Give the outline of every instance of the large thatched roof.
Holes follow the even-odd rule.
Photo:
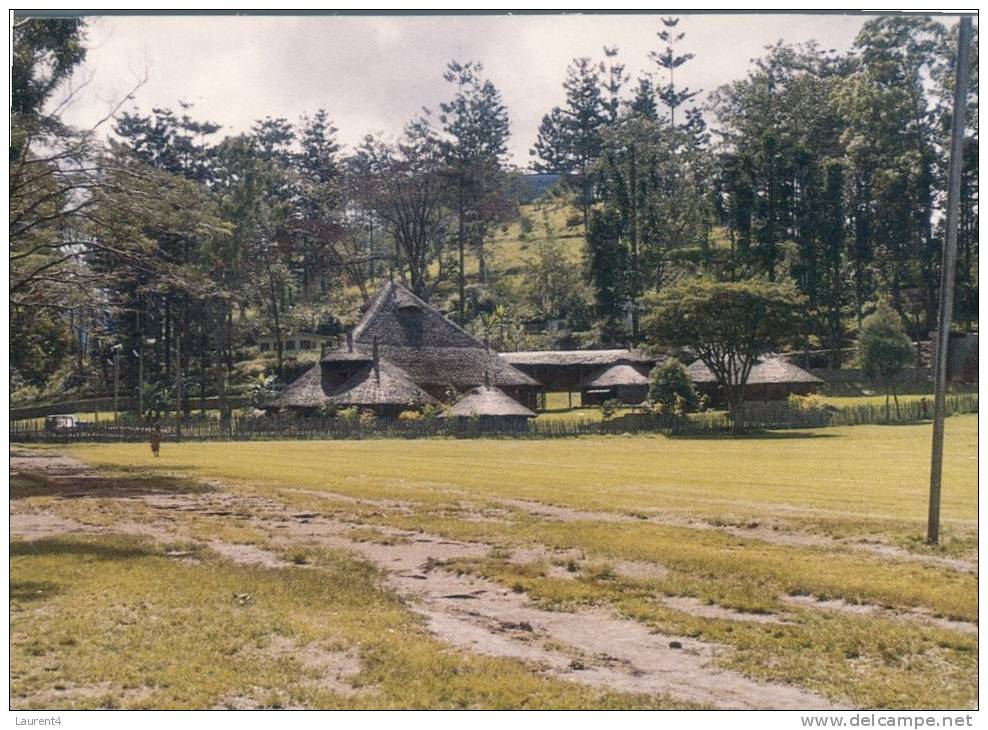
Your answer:
[[[596,366],[600,367],[624,363],[650,365],[655,363],[656,359],[636,350],[620,349],[607,349],[605,350],[543,351],[525,351],[501,353],[501,358],[513,365],[554,366],[564,365],[569,366]]]
[[[747,383],[748,385],[769,384],[800,383],[820,383],[824,382],[819,378],[791,363],[783,357],[769,354],[759,358],[752,367]],[[687,371],[693,381],[699,383],[715,383],[717,379],[711,370],[701,361],[697,360],[688,367]]]
[[[464,395],[454,406],[444,413],[442,417],[449,418],[486,417],[536,417],[535,413],[522,405],[498,388],[484,385],[474,388]]]
[[[386,361],[381,360],[377,372],[371,362],[360,367],[342,383],[334,385],[322,375],[322,365],[316,364],[293,383],[270,403],[270,407],[310,408],[328,405],[347,407],[399,406],[418,404],[436,404],[436,400],[414,383],[401,369]]]
[[[391,282],[375,295],[353,333],[355,349],[369,350],[377,338],[380,357],[401,368],[414,382],[425,385],[451,385],[459,388],[472,387],[483,381],[487,372],[492,384],[498,386],[538,386],[537,382],[501,359],[496,352],[444,316],[436,309],[399,284]]]
[[[617,364],[597,370],[589,375],[581,384],[581,388],[611,388],[619,386],[640,386],[649,384],[649,379],[629,364]]]

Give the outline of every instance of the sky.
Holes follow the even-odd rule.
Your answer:
[[[543,114],[564,102],[563,81],[568,63],[576,56],[603,59],[603,46],[616,46],[633,79],[642,72],[656,70],[647,54],[663,45],[655,35],[661,26],[658,15],[577,15],[389,17],[102,16],[89,18],[87,59],[71,79],[78,92],[62,118],[84,128],[95,124],[146,75],[146,80],[122,109],[146,112],[156,105],[177,109],[180,100],[194,104],[192,116],[224,125],[220,135],[247,131],[254,120],[268,116],[294,119],[324,107],[339,130],[339,141],[352,148],[368,133],[381,133],[392,139],[423,106],[438,110],[439,103],[452,95],[452,86],[441,77],[450,59],[480,61],[486,74],[501,91],[511,118],[510,162],[525,168]],[[679,48],[696,56],[677,72],[677,82],[705,93],[746,73],[752,59],[763,55],[764,47],[781,39],[792,43],[817,39],[823,48],[848,49],[866,18],[854,15],[683,15],[677,29],[686,34]]]

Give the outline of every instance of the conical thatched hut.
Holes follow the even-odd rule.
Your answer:
[[[759,401],[782,400],[793,394],[805,395],[813,392],[824,381],[790,362],[782,356],[771,354],[766,354],[755,361],[744,389],[744,400],[749,401]],[[715,374],[701,361],[697,360],[687,368],[687,372],[700,392],[708,395],[716,405],[724,402]]]
[[[647,400],[649,380],[644,374],[630,364],[622,363],[599,369],[587,377],[580,385],[582,405],[598,405],[610,399],[615,399],[627,404],[639,404]]]
[[[484,385],[470,390],[453,406],[440,417],[450,419],[471,419],[476,418],[488,425],[504,426],[508,425],[521,427],[527,419],[535,417],[536,413],[525,407],[497,387]]]

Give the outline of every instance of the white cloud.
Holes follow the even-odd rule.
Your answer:
[[[195,103],[195,115],[221,123],[228,134],[246,130],[254,120],[268,116],[293,119],[324,106],[340,130],[340,140],[353,146],[372,130],[394,135],[423,106],[434,108],[451,93],[441,74],[449,59],[478,59],[504,95],[512,119],[512,158],[524,165],[542,115],[564,99],[561,85],[569,60],[580,55],[602,57],[602,46],[618,46],[632,76],[652,68],[647,52],[658,47],[659,16],[638,15],[499,16],[379,17],[105,16],[91,19],[88,58],[74,80],[92,79],[68,113],[67,121],[83,126],[103,117],[110,103],[121,98],[147,69],[149,79],[135,94],[134,106],[145,112],[153,106],[177,107],[179,99]],[[682,48],[697,55],[678,75],[682,84],[707,91],[745,74],[752,58],[762,55],[764,46],[781,39],[791,43],[817,39],[825,47],[848,49],[865,18],[851,15],[696,15],[683,17],[678,29],[687,33]]]

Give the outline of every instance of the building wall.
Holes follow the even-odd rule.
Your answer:
[[[599,389],[582,389],[581,394],[581,404],[586,405],[602,405],[606,400],[615,399],[627,405],[636,405],[646,401],[648,393],[648,385],[628,385],[615,387],[599,393]]]
[[[806,395],[816,392],[818,384],[814,383],[773,383],[769,384],[754,384],[746,385],[743,391],[744,401],[777,401],[787,399],[791,394]],[[727,400],[722,388],[715,383],[696,383],[695,388],[702,394],[707,395],[712,406],[717,407],[726,405]]]

